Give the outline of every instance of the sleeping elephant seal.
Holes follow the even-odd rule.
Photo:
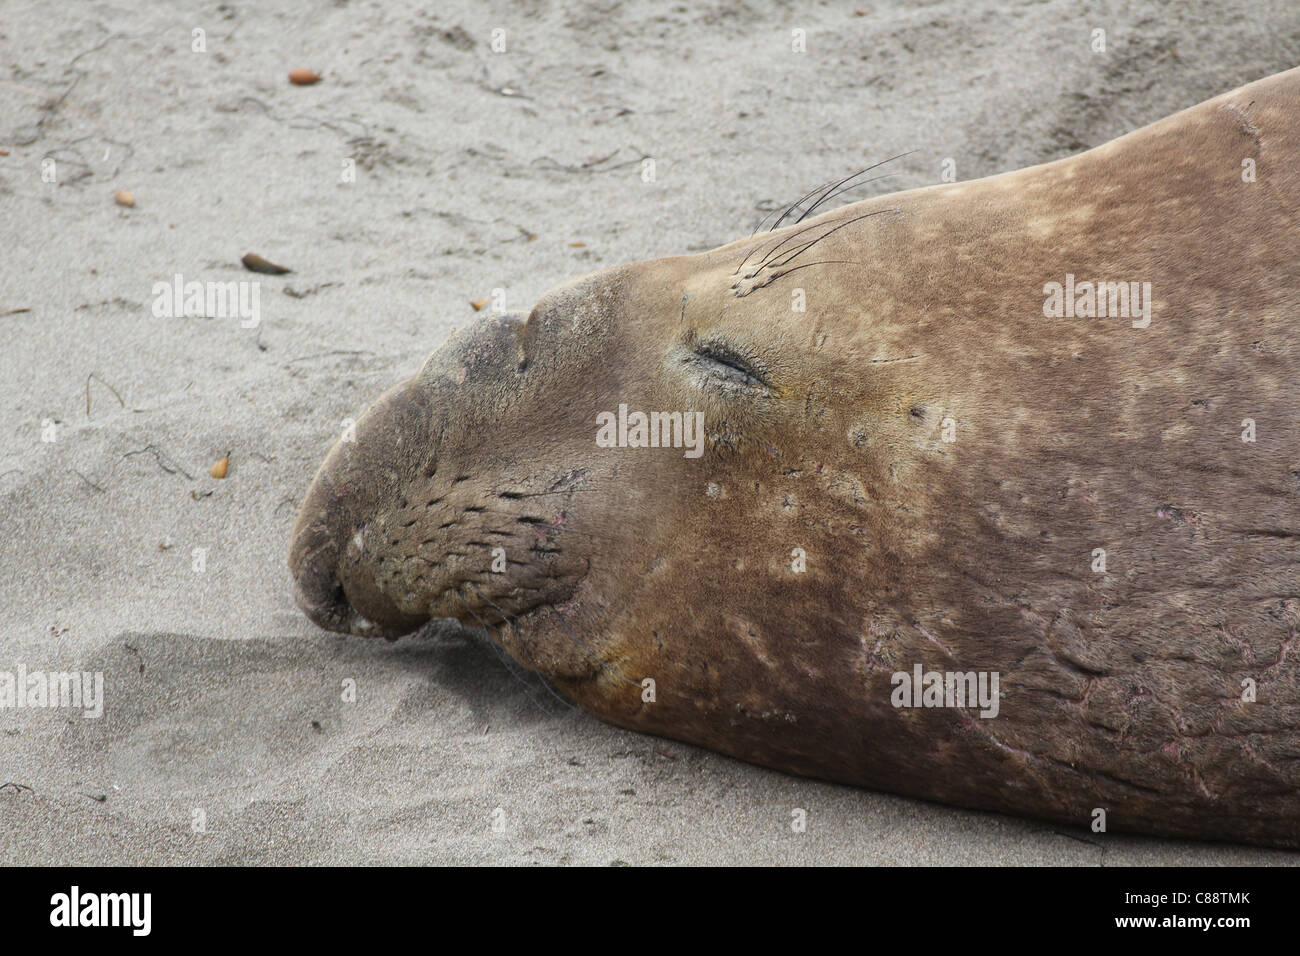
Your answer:
[[[502,650],[602,719],[782,770],[965,806],[1089,825],[1104,811],[1109,829],[1300,847],[1300,267],[1300,69],[1249,85],[1073,158],[994,177],[874,198],[703,253],[616,267],[554,289],[527,315],[490,317],[452,336],[412,378],[385,392],[327,457],[304,501],[289,555],[299,605],[329,630],[398,637],[437,617],[485,627]]]

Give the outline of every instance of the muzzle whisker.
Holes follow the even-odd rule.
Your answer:
[[[519,682],[535,705],[544,712],[551,712],[534,693],[529,684],[518,671],[516,667],[504,650],[498,647],[492,631],[484,619],[477,614],[468,604],[456,589],[452,590],[461,602],[463,607],[472,615],[488,635],[488,643],[499,660],[512,677]]]
[[[594,653],[590,647],[577,636],[553,605],[547,605],[548,608],[561,624],[572,639],[595,661],[605,670],[631,685],[640,688],[640,682],[631,679],[618,670],[613,668]]]
[[[540,669],[531,654],[522,632],[504,609],[485,596],[476,588],[472,582],[467,582],[476,595],[496,610],[502,617],[502,623],[508,624],[514,628],[521,647],[532,669],[548,692],[568,710],[576,710],[577,708],[555,691],[551,685],[542,674]]]
[[[484,507],[480,507],[472,514],[483,514],[520,519],[521,513],[515,512]],[[561,528],[563,535],[573,535],[591,538],[602,538],[606,536],[598,533],[577,530],[569,527]],[[554,526],[547,524],[533,524],[532,527],[537,528],[539,533]],[[524,517],[542,519],[542,516],[535,515],[521,515]]]

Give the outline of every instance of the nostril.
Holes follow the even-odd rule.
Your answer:
[[[320,574],[313,570],[305,574],[300,574],[295,583],[295,599],[297,604],[312,621],[324,629],[351,634],[356,615],[348,600],[342,584],[334,573]]]
[[[345,591],[341,583],[336,583],[334,587],[330,590],[328,598],[329,606],[333,608],[345,609],[349,607]]]

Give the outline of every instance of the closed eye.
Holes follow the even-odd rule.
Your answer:
[[[691,360],[704,375],[718,383],[724,385],[766,390],[770,390],[771,386],[766,376],[747,358],[725,344],[714,342],[700,342],[695,344],[690,356]]]

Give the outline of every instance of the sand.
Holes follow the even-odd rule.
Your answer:
[[[295,609],[284,557],[298,502],[343,421],[405,375],[498,288],[511,308],[526,308],[548,287],[607,265],[709,248],[750,232],[765,212],[828,179],[912,150],[858,197],[937,182],[946,157],[964,180],[1068,155],[1300,61],[1300,7],[1292,2],[924,3],[465,2],[203,3],[10,3],[0,11],[0,415],[0,669],[102,671],[107,703],[98,720],[54,708],[0,710],[0,858],[7,863],[978,864],[1295,863],[1295,854],[1076,831],[785,776],[682,745],[610,728],[510,676],[474,633],[440,626],[393,644],[326,635]],[[155,315],[155,282],[260,280],[260,320]],[[239,265],[248,251],[290,267],[288,276],[254,276]],[[324,76],[313,86],[291,86],[286,73],[303,66]],[[808,811],[807,833],[791,832],[792,808]],[[806,30],[807,53],[791,52],[792,30]],[[210,478],[209,466],[229,454],[227,477]],[[1093,29],[1106,30],[1106,53],[1091,51]],[[505,30],[506,52],[492,52],[493,30]]]

